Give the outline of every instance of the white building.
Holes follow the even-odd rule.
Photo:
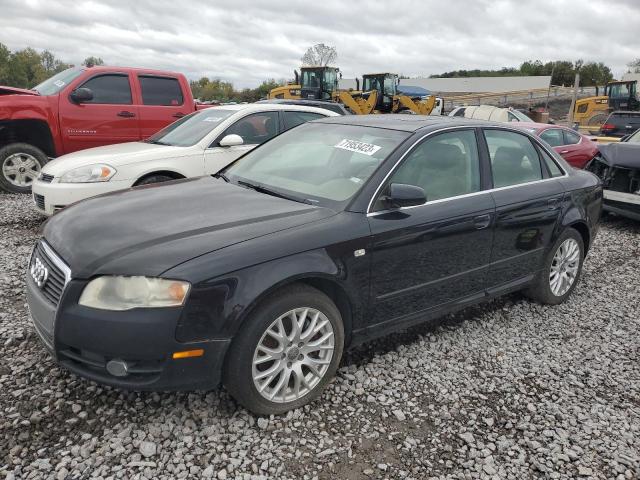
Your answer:
[[[549,88],[551,80],[551,76],[511,76],[509,77],[471,77],[449,78],[419,78],[401,79],[399,83],[403,84],[422,87],[435,93],[495,93],[513,91],[526,91]],[[345,89],[356,88],[356,83],[355,79],[342,78],[339,83],[339,87]]]

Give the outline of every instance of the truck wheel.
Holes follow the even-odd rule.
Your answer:
[[[340,312],[331,299],[319,290],[303,285],[295,285],[276,293],[255,309],[237,334],[228,352],[223,373],[223,381],[230,394],[247,409],[261,415],[279,414],[302,406],[317,398],[334,375],[341,359],[344,342],[344,330]]]
[[[38,148],[32,145],[24,143],[14,143],[0,148],[0,188],[13,193],[30,193],[32,184],[40,173],[41,169],[48,161],[47,155]]]

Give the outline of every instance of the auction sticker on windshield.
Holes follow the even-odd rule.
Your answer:
[[[358,141],[354,140],[344,139],[334,146],[338,148],[371,156],[383,147],[376,145]]]
[[[206,117],[201,121],[206,122],[212,122],[216,123],[221,121],[225,118],[224,117],[220,117],[211,116],[207,117]]]

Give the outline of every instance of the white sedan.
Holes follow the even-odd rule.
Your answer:
[[[42,213],[50,215],[72,203],[94,196],[135,186],[183,178],[214,174],[248,151],[281,133],[300,124],[319,118],[339,115],[334,112],[320,108],[295,105],[263,104],[246,104],[242,105],[228,105],[202,110],[180,119],[144,141],[111,145],[89,149],[62,156],[46,164],[32,187],[33,198],[37,209]]]

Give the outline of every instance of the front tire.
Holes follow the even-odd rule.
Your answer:
[[[547,255],[544,265],[535,282],[525,293],[531,298],[543,304],[557,305],[565,301],[577,285],[582,269],[584,257],[584,243],[581,235],[574,228],[567,228],[559,237]]]
[[[317,398],[334,375],[340,362],[344,345],[344,329],[340,312],[330,298],[317,289],[304,285],[296,285],[280,291],[260,305],[253,311],[232,343],[225,363],[223,381],[230,394],[241,404],[252,412],[265,415],[278,414],[303,406]]]
[[[0,149],[0,188],[12,193],[30,193],[32,185],[40,173],[41,169],[48,161],[47,155],[38,148],[32,145],[25,143],[12,143]]]

